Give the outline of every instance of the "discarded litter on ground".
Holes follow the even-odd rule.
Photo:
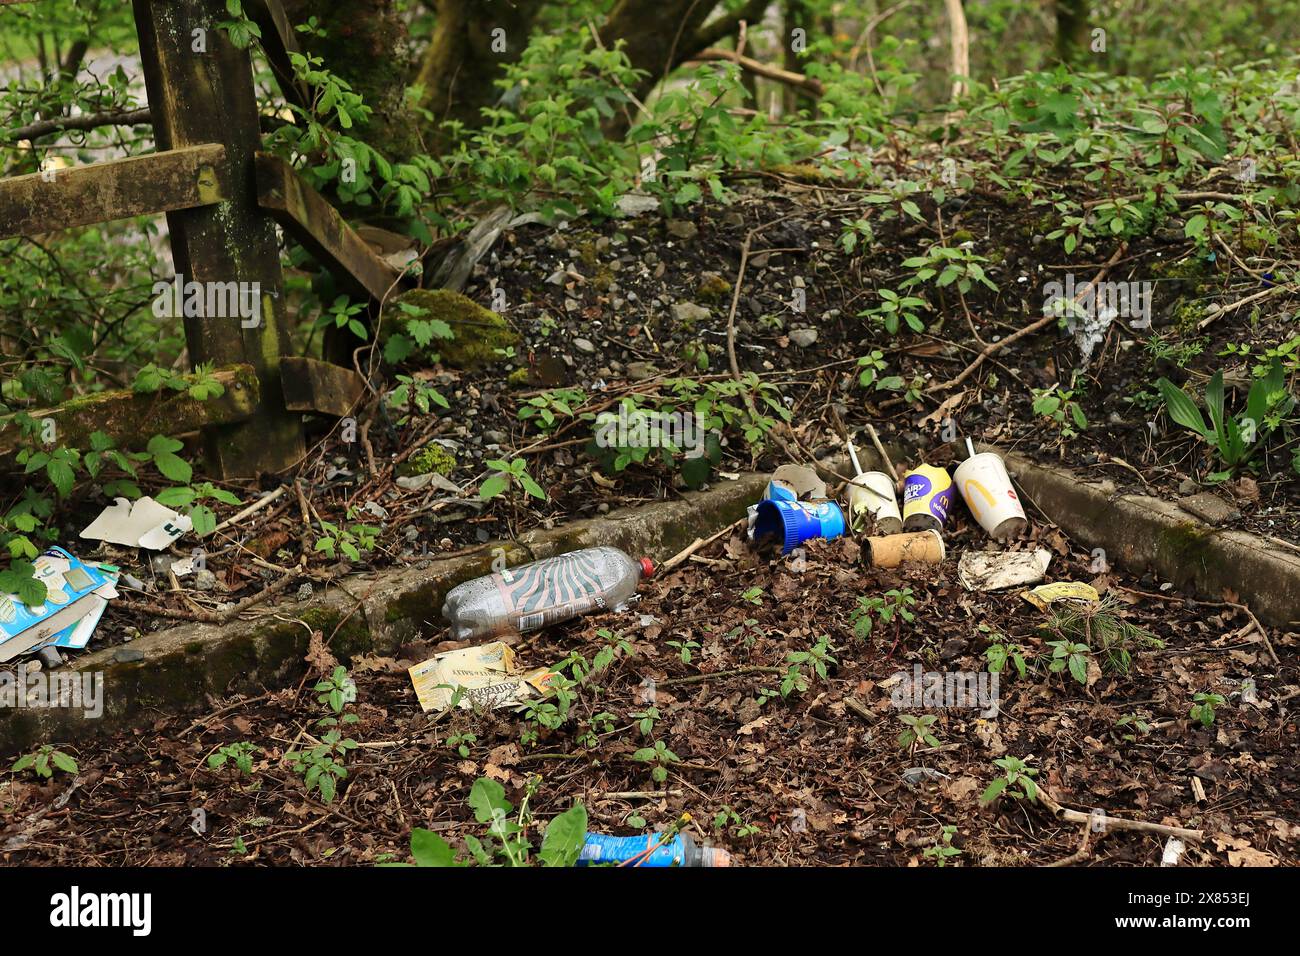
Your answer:
[[[928,530],[875,537],[869,537],[865,539],[872,566],[884,568],[895,568],[907,563],[939,564],[946,557],[946,546],[938,531]]]
[[[34,564],[33,577],[47,588],[45,599],[40,605],[29,606],[16,594],[0,594],[0,663],[52,643],[66,647],[85,646],[107,602],[118,595],[114,587],[117,577],[117,569],[82,562],[63,549],[55,547],[48,550],[37,558]],[[79,623],[92,615],[93,619],[86,628],[78,628]]]
[[[109,506],[78,535],[83,539],[97,540],[126,547],[139,547],[159,551],[164,550],[185,533],[192,529],[192,520],[172,510],[145,495],[133,503],[123,497],[116,498],[114,504]]]
[[[810,502],[780,500],[760,502],[753,531],[755,546],[761,549],[779,541],[783,555],[787,554],[804,542],[816,538],[834,539],[844,534],[846,529],[844,514],[834,501]]]
[[[514,632],[523,633],[575,618],[590,611],[613,609],[627,602],[636,592],[640,580],[654,574],[654,563],[647,557],[636,560],[615,547],[586,548],[512,568],[463,583],[448,591],[441,613],[450,625],[452,640],[465,641]]]
[[[953,494],[952,478],[944,468],[923,464],[905,474],[904,483],[903,528],[908,531],[941,530],[948,517]]]
[[[1100,595],[1091,585],[1072,582],[1059,582],[1040,586],[1028,591],[1022,592],[1021,597],[1045,613],[1053,603],[1060,601],[1071,601],[1087,603],[1097,603],[1100,599]]]
[[[805,465],[787,464],[780,466],[773,472],[765,489],[761,501],[822,501],[828,499],[828,491],[825,482],[821,480],[815,469]],[[752,541],[758,510],[758,503],[748,506],[747,514],[748,537]]]
[[[848,487],[849,514],[852,530],[859,533],[867,530],[870,522],[874,520],[876,528],[883,534],[894,534],[902,531],[902,519],[895,491],[895,481],[887,474],[880,471],[863,472],[855,448],[851,441],[847,445],[855,475]]]
[[[977,552],[969,551],[963,554],[958,565],[958,580],[967,591],[994,591],[1011,587],[1035,584],[1043,579],[1051,560],[1051,551],[1041,548],[1033,552]]]
[[[1028,526],[1028,521],[1006,469],[1004,460],[997,454],[990,452],[975,454],[972,443],[967,439],[970,456],[956,468],[953,481],[971,513],[987,533],[996,540],[1006,540],[1019,536]]]
[[[667,867],[729,867],[731,862],[729,851],[721,848],[699,846],[688,833],[678,833],[669,839],[667,834],[654,833],[643,835],[622,837],[588,833],[577,864],[583,866],[610,864],[619,866],[660,868]]]
[[[508,645],[498,641],[479,646],[447,651],[410,668],[409,673],[421,707],[426,712],[441,712],[449,707],[458,689],[462,691],[458,706],[463,709],[493,709],[513,707],[538,693],[545,693],[548,681],[555,676],[548,668],[538,668],[525,672],[518,671],[514,652]]]

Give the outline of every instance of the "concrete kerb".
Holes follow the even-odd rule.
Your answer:
[[[1145,495],[1121,494],[1111,481],[1085,481],[1069,470],[1039,465],[1020,454],[1004,454],[1010,474],[1030,501],[1077,543],[1091,549],[1102,549],[1108,562],[1138,575],[1150,569],[1185,593],[1221,602],[1227,588],[1265,624],[1286,628],[1300,624],[1300,552],[1291,551],[1252,534],[1212,527],[1172,502]],[[980,451],[998,451],[981,445]]]
[[[410,567],[347,577],[307,601],[262,609],[257,617],[223,625],[187,624],[152,633],[125,645],[85,654],[63,671],[100,675],[104,711],[99,718],[88,718],[81,709],[0,707],[0,753],[16,753],[42,742],[75,741],[89,734],[114,732],[143,725],[161,715],[211,711],[212,700],[234,693],[254,693],[284,687],[302,677],[309,635],[318,629],[329,639],[332,652],[345,662],[362,653],[392,654],[402,643],[428,636],[441,627],[440,608],[446,592],[461,582],[490,572],[499,548],[504,550],[507,564],[514,565],[601,543],[662,561],[688,546],[697,537],[704,537],[744,517],[747,506],[761,496],[767,476],[746,473],[737,480],[720,480],[713,488],[674,499],[525,533],[519,540],[490,543],[472,551]]]
[[[350,576],[307,601],[264,609],[254,618],[222,626],[191,624],[158,631],[126,645],[90,653],[63,670],[102,676],[104,710],[97,720],[69,708],[0,708],[0,753],[14,753],[46,741],[74,741],[92,733],[109,733],[142,725],[162,714],[207,712],[219,697],[287,686],[303,676],[308,636],[317,629],[329,637],[331,650],[345,663],[361,653],[392,654],[403,643],[430,635],[441,627],[440,608],[446,592],[463,581],[490,572],[499,549],[511,566],[588,546],[607,544],[661,561],[744,516],[746,508],[761,497],[768,476],[747,473],[736,480],[721,480],[709,491],[526,533],[518,540],[487,544],[470,552],[369,575]],[[1173,503],[1152,497],[1120,494],[1111,481],[1089,482],[1065,469],[1040,465],[1017,453],[1003,453],[1010,472],[1030,503],[1084,547],[1104,549],[1109,563],[1139,574],[1150,568],[1186,592],[1219,601],[1228,587],[1266,624],[1287,627],[1300,620],[1300,556],[1247,533],[1211,528]],[[819,470],[832,488],[839,484],[833,473],[851,474],[847,458],[819,462]],[[864,448],[860,455],[866,468],[882,467],[874,451]],[[905,459],[900,450],[889,448],[897,463]]]

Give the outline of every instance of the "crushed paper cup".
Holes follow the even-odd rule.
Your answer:
[[[985,452],[971,456],[955,469],[954,484],[973,515],[987,533],[996,540],[1006,540],[1017,536],[1027,528],[1028,522],[1021,503],[1008,475],[1003,459],[995,453]]]
[[[910,562],[933,564],[941,563],[946,555],[945,545],[939,532],[931,530],[865,538],[874,567],[895,568]]]
[[[145,495],[133,503],[124,497],[119,497],[79,534],[81,539],[96,540],[126,547],[148,546],[141,543],[146,536],[153,542],[153,533],[170,523],[177,522],[182,516]],[[152,550],[161,550],[170,545],[172,539],[158,547],[151,547]]]
[[[787,464],[778,467],[772,474],[765,498],[772,500],[824,500],[828,498],[828,492],[825,482],[820,479],[815,469],[806,465]]]
[[[951,477],[944,468],[923,464],[904,475],[904,502],[902,512],[904,530],[912,531],[932,530],[937,532],[941,530],[947,519],[953,495],[953,485]]]
[[[1033,552],[967,552],[962,555],[958,567],[958,580],[967,591],[994,591],[1016,586],[1037,584],[1044,576],[1051,560],[1051,551],[1041,548]]]
[[[884,472],[872,471],[858,474],[848,485],[849,513],[853,530],[861,532],[866,529],[869,519],[874,519],[877,528],[884,534],[894,534],[902,531],[902,519],[895,493],[894,480]]]

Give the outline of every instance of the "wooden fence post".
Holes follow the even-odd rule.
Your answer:
[[[184,325],[191,362],[246,363],[257,369],[261,400],[251,420],[203,430],[210,466],[223,477],[249,477],[263,471],[280,471],[296,463],[304,453],[301,414],[286,410],[280,379],[280,357],[290,353],[278,244],[273,220],[258,207],[253,158],[261,142],[249,53],[234,46],[217,24],[230,18],[223,0],[132,0],[157,149],[167,150],[213,142],[224,146],[232,199],[210,206],[167,213],[176,275],[198,283],[256,283],[260,291],[260,323],[252,328],[250,316],[185,316]]]

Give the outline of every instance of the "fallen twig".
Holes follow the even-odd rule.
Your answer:
[[[1056,315],[1047,315],[1000,340],[989,344],[958,376],[946,382],[938,383],[927,388],[927,392],[944,390],[958,386],[979,368],[988,358],[1008,345],[1058,321],[1060,317]],[[1119,261],[1127,247],[1127,243],[1121,243],[1118,249],[1090,282],[1079,288],[1075,296],[1076,303],[1090,289],[1102,280],[1112,267]]]
[[[658,570],[661,574],[672,570],[692,556],[696,551],[721,537],[747,520],[743,518],[723,528],[708,538],[697,538],[692,543],[662,564]]]
[[[777,674],[783,672],[782,668],[771,666],[755,666],[728,670],[718,671],[681,678],[674,678],[657,682],[657,687],[692,684],[704,682],[715,679],[761,673]]]
[[[1199,841],[1204,839],[1203,831],[1114,817],[1098,813],[1085,813],[1064,807],[1058,803],[1040,786],[1037,791],[1039,799],[1057,818],[1068,822],[1096,826],[1105,829],[1118,829],[1153,833],[1185,839]]]

